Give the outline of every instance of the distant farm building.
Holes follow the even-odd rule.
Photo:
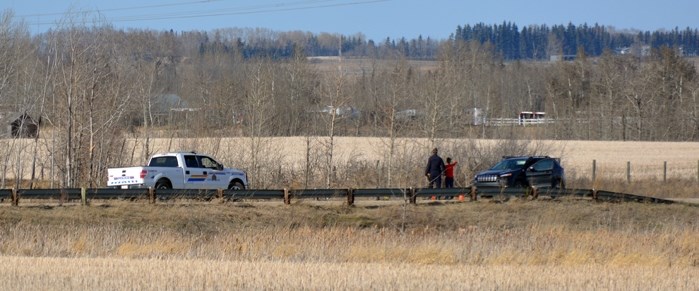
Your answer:
[[[514,125],[525,126],[530,125],[551,124],[555,122],[555,119],[547,118],[545,112],[527,111],[521,111],[516,118],[488,118],[485,124],[489,126],[509,126]]]
[[[38,136],[38,130],[40,122],[33,119],[28,113],[6,112],[0,112],[0,122],[3,126],[0,134],[0,138],[33,138]]]
[[[538,124],[551,123],[551,120],[546,118],[546,113],[544,112],[523,111],[519,113],[518,121],[518,125]]]

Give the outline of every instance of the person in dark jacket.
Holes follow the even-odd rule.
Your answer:
[[[442,175],[445,169],[445,165],[443,160],[438,154],[438,149],[434,148],[432,151],[433,155],[428,158],[428,162],[425,170],[425,174],[428,180],[429,184],[429,188],[441,188],[442,182]]]

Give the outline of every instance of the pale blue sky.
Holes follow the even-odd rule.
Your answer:
[[[33,33],[43,31],[50,28],[69,11],[98,12],[116,28],[136,28],[183,31],[196,30],[209,31],[216,28],[266,28],[279,31],[301,30],[316,33],[324,32],[348,35],[362,33],[370,39],[378,41],[387,38],[415,38],[420,35],[437,39],[447,38],[460,25],[481,23],[498,24],[508,20],[521,27],[532,24],[545,24],[549,26],[559,24],[598,24],[623,29],[655,30],[692,27],[699,28],[699,0],[578,0],[574,1],[556,0],[529,1],[523,0],[428,0],[202,0],[94,0],[0,0],[0,11],[11,9],[15,14],[16,19],[24,19]]]

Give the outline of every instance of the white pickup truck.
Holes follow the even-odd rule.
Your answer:
[[[171,153],[157,154],[152,156],[147,166],[116,168],[109,168],[107,187],[130,188],[180,189],[229,189],[242,190],[248,187],[247,173],[241,170],[233,168],[225,168],[211,157],[193,152],[173,152]]]

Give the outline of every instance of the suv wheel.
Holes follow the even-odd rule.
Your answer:
[[[565,188],[565,182],[564,182],[560,179],[558,179],[554,184],[554,188],[562,190],[566,189]]]

